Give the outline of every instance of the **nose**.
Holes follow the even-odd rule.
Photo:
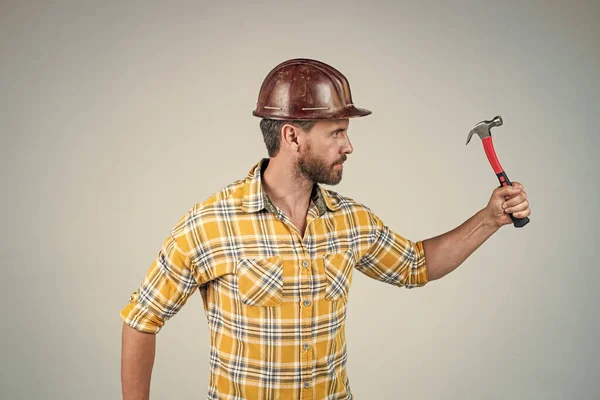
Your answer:
[[[348,136],[346,134],[346,141],[345,145],[343,149],[343,153],[346,154],[351,154],[353,151],[353,147],[350,140]]]

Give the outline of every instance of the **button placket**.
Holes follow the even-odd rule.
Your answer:
[[[313,351],[310,351],[312,339],[312,323],[307,323],[313,319],[313,304],[312,300],[313,294],[311,288],[312,274],[310,261],[308,258],[299,260],[300,271],[299,271],[301,286],[304,290],[300,292],[301,299],[300,304],[300,308],[301,324],[306,327],[302,331],[302,339],[303,343],[301,346],[302,382],[303,394],[302,399],[312,399],[312,390],[310,390],[312,386],[313,372]]]

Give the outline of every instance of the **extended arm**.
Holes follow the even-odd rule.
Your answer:
[[[455,269],[493,234],[500,228],[486,217],[485,208],[477,213],[458,227],[446,233],[423,241],[426,263],[428,270],[429,281],[441,278]]]
[[[530,215],[529,205],[526,194],[521,184],[514,182],[513,186],[503,187],[495,189],[487,206],[456,228],[444,234],[423,241],[424,254],[430,281],[441,278],[454,270],[460,265],[495,232],[502,226],[513,222],[509,216],[512,212],[515,217],[522,218]]]

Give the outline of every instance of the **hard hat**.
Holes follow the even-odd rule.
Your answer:
[[[260,89],[257,105],[253,115],[258,117],[279,120],[300,120],[341,119],[365,116],[371,114],[371,111],[355,107],[352,101],[350,87],[347,78],[334,68],[322,62],[316,60],[299,58],[286,61],[273,68],[266,77]]]

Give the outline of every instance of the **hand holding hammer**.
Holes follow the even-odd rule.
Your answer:
[[[522,185],[517,182],[512,183],[501,166],[494,149],[491,133],[491,127],[501,126],[503,123],[501,116],[497,116],[490,121],[485,120],[478,123],[469,133],[466,144],[468,144],[474,134],[476,134],[481,138],[486,155],[500,183],[500,187],[494,191],[487,208],[490,210],[492,215],[498,223],[499,226],[510,223],[511,219],[515,227],[523,227],[530,221],[527,215],[530,215],[529,204]],[[506,214],[510,215],[510,220],[508,220]]]

